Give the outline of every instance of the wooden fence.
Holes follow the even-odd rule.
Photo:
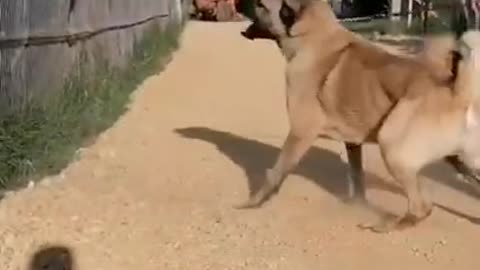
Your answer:
[[[49,96],[62,89],[67,77],[78,68],[80,54],[85,53],[94,59],[92,51],[101,52],[102,58],[108,61],[109,65],[121,68],[129,58],[134,46],[142,37],[148,26],[156,25],[163,29],[172,24],[181,24],[187,15],[190,2],[181,0],[49,0],[45,1],[33,0],[0,0],[0,117],[7,112],[25,107],[33,99]],[[94,69],[95,59],[86,63],[88,69]]]

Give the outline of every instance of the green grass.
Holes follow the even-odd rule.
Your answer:
[[[95,72],[91,72],[91,66],[87,65],[85,61],[80,61],[78,70],[66,82],[62,94],[51,99],[47,102],[29,104],[28,109],[11,115],[5,116],[0,119],[0,189],[15,189],[24,187],[27,181],[40,179],[45,175],[57,173],[67,165],[74,157],[77,149],[92,141],[97,135],[112,125],[125,110],[129,101],[130,95],[145,78],[159,71],[166,63],[172,51],[178,47],[178,37],[183,26],[169,26],[163,33],[158,27],[151,27],[145,34],[143,40],[134,46],[134,50],[127,67],[122,69],[110,68],[105,60],[99,66],[96,62]]]

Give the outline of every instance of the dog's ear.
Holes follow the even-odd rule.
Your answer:
[[[306,6],[306,1],[298,0],[290,0],[288,3],[287,0],[282,0],[281,9],[280,7],[279,13],[279,17],[281,21],[284,25],[286,29],[288,34],[290,34],[290,30],[293,26],[299,19],[301,17],[304,10]]]
[[[288,31],[291,28],[296,21],[297,17],[295,10],[291,7],[284,1],[282,1],[282,3],[281,7],[279,11],[279,15],[280,19]]]

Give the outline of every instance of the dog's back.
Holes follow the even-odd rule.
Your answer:
[[[376,140],[376,133],[382,124],[383,119],[401,98],[414,98],[426,94],[430,91],[442,91],[447,94],[451,92],[453,77],[452,69],[453,65],[452,57],[455,44],[453,37],[448,35],[427,39],[424,49],[418,55],[408,56],[396,54],[379,47],[363,37],[344,28],[335,18],[327,4],[321,1],[315,1],[304,13],[297,26],[293,26],[293,33],[301,33],[297,56],[309,50],[308,56],[316,58],[310,66],[315,71],[307,71],[305,63],[298,63],[305,60],[300,57],[291,60],[286,71],[293,77],[300,78],[298,74],[312,74],[310,80],[316,81],[318,88],[317,98],[321,106],[327,122],[323,136],[342,141],[347,141],[359,143]]]
[[[448,65],[441,65],[428,59],[434,59],[431,54],[417,57],[411,57],[394,54],[381,48],[358,36],[345,31],[340,31],[333,38],[344,39],[344,46],[339,49],[335,60],[330,60],[335,64],[325,63],[327,51],[331,55],[333,50],[326,49],[326,44],[317,44],[318,51],[316,55],[318,59],[316,67],[319,71],[311,73],[316,74],[324,73],[325,66],[331,66],[325,78],[319,77],[317,98],[326,116],[327,122],[325,136],[336,140],[360,143],[365,142],[372,142],[376,140],[376,133],[381,125],[384,118],[400,98],[422,94],[417,87],[409,87],[415,83],[421,83],[425,85],[424,92],[434,88],[439,89],[438,85],[443,85],[447,92],[450,85],[449,79],[451,75]],[[442,57],[447,57],[447,51],[441,51]]]

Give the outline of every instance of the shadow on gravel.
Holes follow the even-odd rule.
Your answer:
[[[76,270],[74,257],[72,251],[68,248],[64,246],[58,246],[47,246],[43,247],[36,252],[31,259],[28,270]]]
[[[264,170],[272,166],[280,151],[279,148],[259,141],[246,138],[227,132],[204,127],[190,127],[175,129],[176,133],[185,138],[201,140],[213,144],[220,151],[245,171],[248,181],[250,192],[254,193],[262,186],[264,179]],[[316,147],[312,147],[292,174],[300,175],[312,181],[325,190],[341,200],[345,199],[347,195],[347,175],[348,165],[333,151]],[[457,180],[454,172],[447,164],[439,163],[433,165],[426,169],[424,174],[436,181],[475,198],[480,198],[480,193],[467,184]],[[403,196],[402,190],[397,186],[385,181],[373,173],[365,172],[366,188],[385,190]],[[473,223],[480,224],[480,218],[473,217],[437,203],[435,205],[447,212],[458,217],[466,219]],[[382,214],[389,212],[380,208],[376,211]]]
[[[254,193],[262,186],[264,179],[264,171],[272,166],[280,151],[277,147],[254,140],[238,136],[227,132],[219,131],[203,127],[191,127],[183,129],[178,129],[175,131],[185,138],[202,140],[214,144],[224,154],[244,170],[247,176],[250,191]],[[347,164],[343,162],[337,153],[324,149],[312,147],[299,165],[292,173],[300,175],[314,182],[330,193],[338,197],[346,196],[347,186]]]

